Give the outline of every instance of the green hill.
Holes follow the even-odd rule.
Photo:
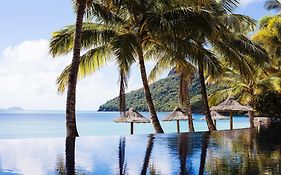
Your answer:
[[[150,85],[150,88],[156,109],[158,111],[170,111],[174,109],[178,104],[178,96],[179,78],[175,77],[169,77],[160,80]],[[147,109],[143,88],[136,90],[132,91],[126,94],[126,104],[127,108],[131,107],[135,108],[139,111],[147,111]],[[192,108],[193,108],[193,112],[202,112],[202,105],[200,91],[200,84],[199,79],[195,79],[192,86],[190,91]],[[104,104],[99,107],[99,111],[118,111],[118,97],[108,101]],[[217,90],[222,88],[215,85],[207,85],[208,94],[212,93]]]

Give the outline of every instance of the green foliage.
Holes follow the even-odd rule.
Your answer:
[[[153,100],[157,111],[169,111],[173,110],[177,106],[179,106],[178,90],[179,86],[179,78],[175,77],[167,77],[169,78],[162,79],[150,85]],[[126,103],[127,109],[131,107],[135,108],[139,111],[148,111],[147,106],[145,100],[144,93],[143,89],[139,89],[130,92],[126,94]],[[191,101],[193,112],[201,112],[203,105],[201,101],[200,88],[200,83],[198,78],[194,80],[190,91]],[[118,111],[118,106],[119,102],[117,97],[113,99],[100,106],[99,111]],[[214,93],[216,91],[223,88],[215,85],[208,85],[208,94]]]
[[[274,91],[268,91],[258,96],[256,100],[255,107],[257,111],[260,115],[271,117],[280,117],[281,119],[281,93]]]

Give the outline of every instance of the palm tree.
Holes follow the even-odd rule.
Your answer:
[[[271,16],[269,17],[265,17],[260,20],[260,27],[258,31],[253,35],[252,39],[256,42],[260,44],[263,48],[265,48],[268,53],[270,57],[270,62],[264,68],[267,73],[274,75],[278,77],[281,77],[280,70],[281,72],[281,41],[280,43],[281,38],[280,36],[281,32],[280,30],[281,20],[280,16]]]
[[[204,73],[215,76],[222,73],[219,57],[227,57],[228,64],[234,64],[238,67],[242,74],[247,74],[248,66],[244,59],[244,55],[251,55],[260,64],[267,59],[267,56],[263,49],[253,42],[248,39],[244,34],[247,31],[254,28],[254,21],[249,17],[237,14],[231,14],[237,3],[237,1],[233,1],[210,1],[206,2],[198,1],[183,1],[175,4],[180,4],[181,9],[190,8],[193,10],[193,20],[187,20],[189,14],[187,13],[181,14],[181,11],[174,11],[173,15],[178,19],[172,24],[168,23],[173,27],[172,37],[161,38],[162,42],[167,42],[170,49],[184,55],[184,58],[188,60],[191,64],[197,65],[201,86],[201,92],[205,110],[207,123],[209,130],[216,130],[211,118],[208,102],[208,97],[206,92],[205,77]],[[155,25],[162,26],[158,23],[159,19],[155,19],[151,20],[151,25]],[[196,18],[196,22],[192,21]],[[217,54],[213,54],[215,50]]]
[[[178,47],[182,48],[185,58],[188,58],[194,65],[198,65],[198,69],[201,81],[202,89],[202,95],[206,110],[206,116],[209,130],[214,130],[216,129],[211,119],[206,91],[204,75],[205,70],[209,73],[216,73],[220,72],[220,64],[216,57],[206,46],[210,45],[221,53],[230,58],[229,63],[239,63],[241,71],[244,63],[241,55],[249,54],[253,55],[260,60],[264,55],[261,49],[242,35],[237,35],[233,31],[240,31],[244,30],[245,26],[251,26],[252,22],[248,17],[233,14],[229,15],[236,1],[230,0],[219,2],[211,1],[207,3],[199,1],[164,1],[159,0],[155,1],[148,0],[144,1],[132,1],[124,0],[116,3],[116,8],[106,7],[107,11],[95,17],[101,23],[88,23],[85,27],[82,43],[83,47],[87,48],[95,46],[99,46],[109,42],[111,46],[111,50],[116,56],[128,58],[139,61],[140,70],[147,102],[153,124],[156,132],[163,132],[156,113],[148,84],[144,60],[146,52],[153,47],[157,49],[165,51],[165,48],[162,47],[165,42],[174,50],[179,51]],[[73,48],[69,39],[74,33],[70,27],[58,32],[52,43],[54,50],[65,54]],[[179,45],[174,41],[178,38],[183,39],[185,47]],[[91,72],[93,69],[91,68],[87,73]],[[169,34],[167,39],[165,33]]]
[[[208,72],[209,75],[217,75],[223,73],[220,65],[220,60],[217,56],[227,58],[226,60],[229,64],[233,64],[238,67],[241,74],[247,74],[249,69],[248,66],[250,65],[244,60],[244,55],[250,55],[258,64],[262,64],[267,58],[265,51],[259,46],[255,43],[249,40],[243,33],[251,28],[252,30],[254,23],[249,17],[237,14],[228,14],[233,11],[227,8],[224,11],[223,6],[217,8],[221,9],[213,16],[211,16],[210,21],[212,18],[212,24],[217,26],[214,28],[212,28],[210,32],[200,36],[194,41],[195,45],[192,46],[198,50],[192,51],[187,51],[191,58],[197,57],[195,61],[196,61],[198,68],[199,79],[200,77],[202,99],[204,104],[206,116],[206,120],[210,131],[216,130],[211,118],[206,89],[204,72]],[[206,49],[211,46],[213,50]],[[231,7],[236,5],[234,3]]]
[[[154,81],[158,75],[159,75],[165,70],[169,69],[171,70],[169,74],[170,75],[176,74],[177,77],[178,75],[180,79],[179,88],[179,98],[180,104],[183,110],[188,117],[188,120],[189,132],[194,132],[194,127],[193,123],[192,110],[190,102],[190,98],[189,91],[195,71],[195,67],[191,64],[182,56],[177,55],[173,52],[166,50],[164,54],[163,55],[163,52],[161,57],[157,58],[157,62],[150,73],[149,78],[150,81]]]
[[[242,103],[254,107],[254,102],[257,96],[262,93],[269,90],[277,90],[277,91],[281,89],[281,78],[268,75],[265,71],[263,67],[255,67],[252,71],[251,75],[245,76],[241,75],[238,71],[233,69],[229,69],[224,73],[222,77],[212,82],[213,83],[215,82],[222,86],[226,86],[226,88],[216,92],[210,96],[210,104],[215,105],[219,103],[229,97],[232,96],[236,97]]]
[[[73,51],[73,57],[72,62],[70,68],[68,83],[67,99],[66,106],[66,125],[67,137],[72,137],[79,136],[77,131],[76,122],[76,114],[75,110],[76,102],[76,93],[77,75],[79,64],[80,53],[81,47],[81,35],[83,19],[86,7],[86,0],[77,0],[75,2],[77,6],[77,13],[76,20],[75,33]]]
[[[131,63],[138,59],[142,79],[146,98],[152,121],[156,132],[161,133],[163,130],[159,122],[153,102],[148,84],[144,60],[144,52],[147,47],[146,45],[151,45],[148,41],[147,30],[144,25],[146,20],[138,17],[144,17],[147,7],[141,3],[130,1],[123,1],[118,5],[122,6],[122,13],[108,12],[115,15],[107,15],[109,16],[113,16],[110,21],[103,16],[98,16],[98,19],[103,20],[105,23],[87,23],[83,28],[82,46],[86,48],[98,46],[96,42],[101,45],[108,43],[109,47],[108,48],[117,58],[117,60],[126,59]],[[56,32],[52,39],[51,46],[51,50],[58,54],[68,53],[73,48],[71,43],[69,41],[73,35],[74,31],[72,26],[69,26],[64,29]],[[87,63],[91,62],[92,63],[85,66],[94,66],[94,68],[89,67],[80,69],[85,69],[81,73],[81,77],[89,74],[96,70],[101,65],[93,65],[94,61],[88,59],[93,57],[91,50],[85,54],[85,61],[83,61],[81,57],[81,62]],[[57,82],[61,83],[59,87],[62,89],[66,86],[68,73],[69,68],[66,68]],[[93,52],[96,57],[101,57],[104,55],[97,55],[101,52],[99,48]],[[98,63],[99,63],[98,59],[93,59]]]

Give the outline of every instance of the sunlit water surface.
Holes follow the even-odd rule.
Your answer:
[[[178,174],[217,174],[221,175],[234,174],[281,174],[281,126],[274,125],[268,129],[255,130],[245,129],[229,131],[207,132],[175,134],[142,135],[126,136],[101,136],[79,137],[75,139],[56,138],[30,139],[0,139],[0,174],[24,174],[28,175],[63,174],[100,174],[104,175],[117,174],[128,174],[132,175],[147,174],[161,174],[165,175]]]
[[[0,119],[1,123],[0,132],[0,139],[29,138],[61,137],[65,137],[65,115],[63,111],[25,111],[18,113],[0,113]],[[119,116],[119,112],[77,112],[77,125],[80,136],[93,136],[116,135],[124,135],[129,134],[130,129],[130,125],[125,123],[114,123],[113,119]],[[147,124],[135,124],[135,134],[149,134],[154,132],[152,125],[149,123]],[[194,115],[194,126],[196,131],[207,131],[206,120],[200,120],[204,115]],[[237,116],[234,119],[234,128],[245,128],[249,127],[249,117]],[[176,132],[176,122],[160,122],[166,134],[167,133],[172,133]],[[217,121],[217,129],[222,130],[229,129],[229,120]],[[188,126],[186,121],[180,122],[181,131],[185,132],[188,131]],[[170,113],[159,112],[158,115],[160,120]],[[150,113],[144,112],[143,115],[148,117]]]

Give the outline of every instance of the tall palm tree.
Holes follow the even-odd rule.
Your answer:
[[[220,65],[218,59],[207,47],[211,46],[228,57],[230,63],[239,63],[241,70],[244,62],[241,55],[250,54],[258,58],[262,57],[263,53],[259,47],[242,35],[235,34],[234,31],[242,30],[247,26],[251,25],[252,21],[247,17],[241,15],[229,14],[237,2],[235,0],[215,1],[179,1],[147,0],[143,1],[137,0],[132,1],[126,0],[119,1],[112,1],[114,6],[99,8],[100,9],[106,9],[106,12],[94,16],[100,23],[91,23],[85,24],[82,42],[83,47],[87,48],[99,46],[109,42],[111,51],[118,57],[130,58],[139,62],[140,70],[146,98],[152,121],[156,132],[163,132],[156,113],[148,84],[144,61],[146,53],[152,46],[164,51],[163,42],[167,42],[170,47],[178,47],[178,43],[173,40],[179,38],[185,41],[185,47],[181,46],[185,57],[189,59],[189,61],[198,66],[202,88],[202,95],[206,110],[206,119],[210,131],[216,129],[211,119],[206,91],[204,75],[204,70],[211,73],[220,72]],[[52,41],[53,52],[67,53],[73,48],[72,43],[68,41],[74,33],[70,26],[63,30],[59,31]],[[94,70],[92,68],[84,69],[88,73]],[[166,35],[171,36],[167,41]],[[182,50],[173,48],[172,50]],[[62,82],[67,84],[67,80]]]
[[[169,74],[169,75],[173,75],[174,74],[180,78],[179,89],[179,101],[182,108],[185,113],[188,117],[188,122],[189,132],[194,132],[193,118],[192,115],[192,108],[190,102],[190,96],[189,91],[195,71],[196,71],[194,66],[187,61],[183,56],[176,55],[175,52],[171,52],[167,50],[166,49],[165,54],[162,53],[163,56],[157,58],[157,62],[150,73],[149,78],[150,81],[154,81],[158,75],[159,75],[165,70],[171,70]]]
[[[220,56],[229,58],[226,60],[231,64],[235,64],[243,74],[247,74],[246,72],[248,65],[243,58],[244,55],[251,55],[255,60],[261,64],[267,57],[263,49],[248,39],[244,34],[249,28],[253,30],[254,21],[249,17],[238,14],[232,14],[233,9],[237,6],[238,2],[236,1],[229,0],[225,1],[181,1],[174,4],[180,4],[181,9],[183,9],[188,8],[193,10],[193,20],[187,20],[189,14],[186,12],[182,14],[181,11],[172,11],[175,13],[171,13],[178,19],[171,24],[167,22],[170,26],[173,26],[173,36],[166,39],[161,38],[163,42],[167,42],[171,50],[182,53],[189,62],[197,66],[201,85],[201,90],[202,98],[206,115],[206,120],[209,130],[216,130],[211,118],[208,102],[208,97],[206,92],[205,77],[204,73],[213,75],[220,74],[222,71],[219,58],[213,51],[215,50]],[[159,26],[164,25],[159,22],[159,18],[154,17],[150,22],[150,25]],[[158,30],[162,30],[160,26]],[[181,43],[177,41],[181,39]]]
[[[72,137],[79,136],[77,131],[76,122],[76,114],[75,110],[76,104],[76,93],[77,75],[79,64],[81,45],[81,35],[83,19],[86,7],[86,0],[76,0],[75,2],[77,5],[77,13],[76,18],[75,33],[73,51],[73,57],[70,69],[68,84],[67,98],[66,107],[66,131],[67,137]]]
[[[243,32],[250,28],[254,25],[253,21],[248,17],[242,15],[236,14],[228,14],[233,11],[228,9],[224,10],[222,5],[221,7],[216,7],[219,9],[215,15],[211,17],[213,25],[217,25],[215,28],[211,29],[210,33],[206,33],[198,37],[196,41],[195,40],[196,45],[194,45],[197,50],[191,52],[187,50],[187,53],[192,54],[198,56],[196,61],[198,68],[198,72],[200,80],[201,86],[201,91],[203,103],[205,108],[206,118],[209,130],[216,130],[211,118],[206,89],[204,72],[208,71],[208,74],[214,75],[222,73],[222,70],[220,64],[220,60],[217,55],[227,58],[228,63],[236,65],[239,69],[241,74],[247,74],[248,65],[243,56],[248,55],[252,56],[253,59],[260,64],[266,60],[267,60],[267,56],[263,49],[259,46],[251,41],[243,35]],[[206,49],[211,46],[212,50]],[[236,5],[234,3],[231,7]]]
[[[99,44],[104,44],[109,42],[110,47],[107,48],[118,58],[131,60],[127,62],[134,62],[136,58],[139,63],[141,75],[145,93],[145,95],[153,124],[156,132],[161,133],[163,130],[159,122],[153,102],[148,84],[144,60],[144,52],[147,46],[145,45],[149,45],[147,33],[145,25],[144,15],[146,11],[146,4],[139,3],[138,1],[122,1],[119,8],[122,12],[116,14],[114,10],[111,14],[115,15],[110,22],[107,22],[104,16],[98,16],[104,23],[86,23],[83,32],[82,45],[86,48],[97,46],[96,42],[99,41]],[[51,46],[51,50],[60,54],[69,52],[72,47],[70,40],[74,32],[71,25],[62,30],[55,33],[57,34],[52,39]],[[63,74],[65,77],[58,80],[64,84],[59,87],[64,88],[68,82],[64,80],[67,75],[67,68]],[[83,67],[87,71],[82,72],[82,75],[87,75],[97,69]],[[85,58],[92,58],[91,54],[86,53]],[[99,57],[103,56],[98,54],[99,50],[94,54]],[[89,67],[93,65],[85,65]],[[88,60],[83,62],[90,61]]]

